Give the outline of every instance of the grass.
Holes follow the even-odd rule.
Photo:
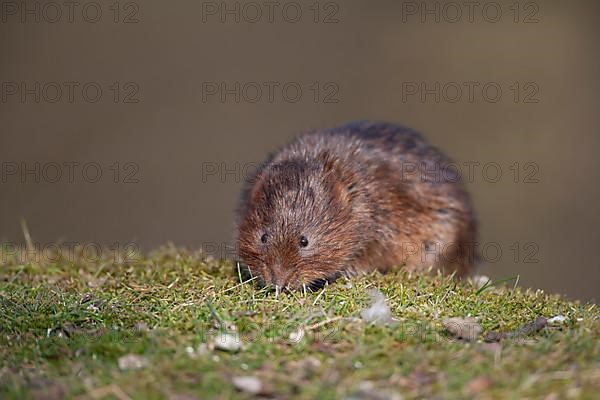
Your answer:
[[[16,255],[12,248],[0,250],[0,398],[170,398],[175,399],[252,397],[343,398],[594,398],[600,388],[599,308],[593,304],[581,304],[539,291],[489,285],[481,288],[446,277],[409,275],[401,271],[385,275],[375,274],[347,281],[342,280],[316,293],[276,293],[258,289],[250,283],[241,284],[231,263],[204,257],[199,253],[167,246],[124,263],[107,256],[83,257],[79,247],[68,256],[40,257],[34,252]],[[494,343],[455,340],[441,325],[445,317],[475,317],[483,327],[482,337],[489,331],[511,332],[540,316],[551,317],[563,314],[567,319],[524,337],[514,337]],[[380,289],[397,321],[382,325],[369,324],[360,319],[360,311],[369,305],[368,289]],[[213,347],[225,338],[223,331],[237,338],[238,351],[224,351]],[[240,377],[247,377],[260,388],[238,383]],[[130,354],[135,366],[118,365]]]

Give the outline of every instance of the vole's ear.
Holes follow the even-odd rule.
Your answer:
[[[323,170],[330,183],[332,196],[336,203],[344,206],[351,205],[354,195],[354,183],[352,173],[344,170],[342,163],[337,157],[333,157],[329,152],[322,152],[319,156],[323,166]]]
[[[323,172],[327,174],[339,172],[339,160],[335,157],[333,157],[329,151],[323,151],[318,154],[317,159],[323,166]]]
[[[331,191],[332,197],[334,201],[334,204],[340,204],[342,209],[347,209],[348,206],[351,206],[352,200],[352,195],[348,189],[348,185],[345,182],[335,179],[332,184]]]
[[[249,176],[247,178],[244,184],[241,204],[238,208],[238,212],[240,216],[245,214],[250,209],[252,204],[256,204],[262,200],[261,197],[264,196],[264,186],[266,183],[265,171],[261,168],[256,170]]]
[[[248,198],[251,203],[255,203],[261,200],[261,198],[264,194],[264,187],[266,180],[264,176],[265,175],[264,171],[260,171],[250,178],[248,185]]]

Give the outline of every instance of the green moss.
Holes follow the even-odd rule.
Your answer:
[[[101,396],[104,390],[120,390],[132,398],[160,398],[183,395],[200,398],[253,397],[248,393],[237,391],[232,382],[233,376],[256,376],[263,384],[263,393],[279,397],[336,398],[395,392],[407,398],[439,396],[457,398],[486,395],[505,398],[542,397],[548,394],[593,398],[600,388],[599,313],[596,304],[581,304],[539,291],[490,286],[482,290],[447,277],[411,276],[401,271],[384,276],[375,274],[337,283],[315,293],[292,292],[279,295],[239,281],[234,267],[229,262],[206,259],[199,254],[170,246],[121,264],[100,256],[88,261],[77,253],[45,263],[33,255],[28,262],[10,254],[2,254],[0,270],[0,398],[36,398],[43,394],[52,397]],[[567,319],[563,324],[549,325],[537,333],[492,344],[481,341],[468,343],[453,339],[441,326],[443,317],[476,317],[486,331],[512,331],[540,316],[564,315]],[[369,304],[368,288],[379,288],[385,295],[397,322],[383,326],[367,324],[360,319],[360,311]],[[219,338],[220,331],[234,331],[244,343],[239,352],[225,352],[206,347]],[[118,360],[129,353],[139,355],[148,362],[138,370],[120,370]],[[305,334],[299,342],[289,339],[300,330]]]

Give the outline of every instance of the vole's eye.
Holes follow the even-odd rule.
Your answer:
[[[303,247],[307,247],[309,243],[307,238],[305,236],[301,236],[300,241],[300,246]]]
[[[267,235],[266,233],[262,235],[260,239],[262,243],[267,243],[268,237],[268,233]]]

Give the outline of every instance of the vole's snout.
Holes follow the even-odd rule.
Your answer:
[[[285,281],[281,276],[282,275],[274,274],[271,278],[271,285],[274,287],[284,288],[286,286],[286,282]]]
[[[272,265],[270,278],[268,283],[275,288],[283,289],[287,288],[290,284],[290,277],[291,273],[287,273],[284,267],[280,264]]]

